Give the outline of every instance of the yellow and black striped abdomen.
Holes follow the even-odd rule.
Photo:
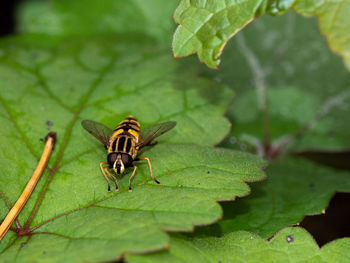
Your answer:
[[[129,116],[118,125],[114,130],[115,133],[118,134],[124,133],[126,132],[130,134],[136,138],[138,138],[140,130],[140,126],[139,122],[134,118],[135,117]]]
[[[129,116],[124,120],[113,130],[113,134],[111,135],[108,149],[108,153],[115,152],[120,152],[130,154],[134,159],[137,155],[137,151],[135,147],[139,140],[140,126],[139,122],[133,117]]]

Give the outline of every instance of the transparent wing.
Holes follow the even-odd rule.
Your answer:
[[[95,137],[104,144],[105,148],[109,146],[109,139],[113,131],[109,128],[102,124],[91,120],[83,120],[81,123],[82,127]]]
[[[166,122],[153,125],[142,130],[140,136],[141,134],[141,142],[136,146],[140,148],[150,143],[153,139],[163,134],[176,126],[176,122],[170,121],[168,122]]]

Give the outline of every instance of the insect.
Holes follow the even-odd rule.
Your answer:
[[[119,189],[117,180],[115,176],[111,174],[109,170],[113,170],[117,174],[122,174],[128,166],[134,168],[133,172],[129,179],[129,192],[133,191],[131,187],[133,178],[138,167],[133,163],[142,160],[147,160],[151,177],[157,184],[161,184],[153,175],[150,161],[148,157],[138,158],[137,156],[139,151],[144,147],[148,145],[153,145],[152,140],[173,128],[176,124],[176,122],[170,121],[153,125],[141,131],[139,122],[132,116],[128,116],[113,130],[100,123],[90,120],[83,120],[81,124],[83,128],[103,143],[107,151],[107,161],[99,163],[101,170],[108,184],[108,192],[110,192],[110,182],[109,177],[113,179],[116,187],[116,192]]]

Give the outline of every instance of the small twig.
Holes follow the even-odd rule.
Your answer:
[[[36,185],[41,175],[45,168],[50,155],[54,145],[56,138],[56,132],[50,132],[46,137],[46,144],[43,153],[39,162],[31,178],[27,184],[24,190],[13,207],[12,208],[7,215],[0,226],[0,240],[3,238],[18,215],[28,199]]]

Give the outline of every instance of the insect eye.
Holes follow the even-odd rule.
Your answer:
[[[117,154],[115,153],[110,153],[107,158],[108,164],[109,162],[110,167],[112,167],[114,163],[117,159]]]
[[[123,163],[125,167],[129,167],[132,163],[132,157],[128,154],[122,154],[122,157],[121,158]]]

